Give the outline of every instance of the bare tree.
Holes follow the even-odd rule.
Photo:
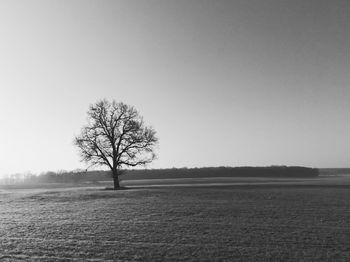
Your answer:
[[[107,166],[111,169],[114,183],[114,189],[120,188],[119,180],[120,170],[123,167],[133,167],[149,163],[155,159],[154,149],[158,141],[155,130],[151,127],[145,125],[143,119],[134,107],[114,101],[110,102],[106,100],[101,100],[95,104],[91,105],[88,111],[88,124],[82,128],[80,135],[75,138],[74,143],[79,149],[82,161],[91,164],[91,166],[98,165],[102,165]]]

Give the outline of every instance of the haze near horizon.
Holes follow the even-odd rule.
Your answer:
[[[303,0],[177,1],[0,1],[0,8],[0,120],[1,158],[0,175],[30,171],[36,173],[52,170],[84,168],[72,140],[86,121],[86,112],[90,104],[104,98],[124,102],[136,107],[146,122],[154,127],[159,138],[158,159],[148,167],[156,168],[218,166],[240,166],[293,165],[317,167],[350,167],[350,102],[350,2],[345,0]]]

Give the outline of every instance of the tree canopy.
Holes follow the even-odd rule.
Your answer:
[[[120,187],[118,177],[120,174],[119,170],[123,167],[133,167],[146,164],[152,162],[156,156],[154,151],[158,141],[155,130],[150,126],[146,126],[142,117],[134,107],[123,103],[114,101],[110,102],[105,99],[91,105],[87,113],[87,124],[82,129],[80,135],[76,136],[74,142],[80,151],[81,160],[87,163],[91,166],[97,165],[102,166],[108,166],[112,172],[115,190]]]

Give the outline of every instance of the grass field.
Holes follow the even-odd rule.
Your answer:
[[[189,186],[136,188],[127,190],[111,191],[97,188],[23,189],[0,190],[0,261],[13,261],[17,260],[34,261],[162,261],[166,260],[171,261],[350,261],[350,185],[338,183],[334,184],[318,183],[312,184],[308,183],[304,184],[257,184],[217,186]]]

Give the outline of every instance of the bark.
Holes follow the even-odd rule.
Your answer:
[[[116,170],[112,170],[113,175],[114,189],[115,190],[120,189],[120,187],[118,175],[118,171]]]

